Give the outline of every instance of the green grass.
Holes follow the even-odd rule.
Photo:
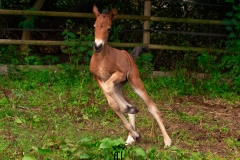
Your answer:
[[[0,159],[22,159],[26,160],[37,159],[54,159],[58,160],[63,159],[113,159],[114,151],[112,147],[124,143],[127,133],[123,126],[121,121],[109,107],[102,92],[97,85],[87,68],[83,67],[81,70],[65,69],[56,72],[47,70],[37,71],[26,70],[21,72],[12,72],[7,75],[0,75]],[[142,134],[142,140],[134,145],[123,150],[125,159],[228,159],[238,159],[240,156],[240,144],[239,140],[240,134],[240,129],[236,127],[239,121],[237,117],[240,110],[239,105],[239,95],[228,90],[218,92],[206,88],[209,82],[192,80],[180,75],[172,78],[162,77],[155,78],[147,77],[143,79],[146,88],[152,98],[156,103],[163,114],[166,127],[173,141],[173,146],[169,148],[164,148],[163,140],[160,132],[156,124],[139,97],[135,95],[128,84],[123,91],[140,110],[137,116],[137,130]]]

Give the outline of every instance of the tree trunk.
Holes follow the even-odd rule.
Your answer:
[[[45,1],[46,0],[36,0],[35,4],[34,4],[33,8],[38,11],[39,10],[40,10],[43,5]],[[22,40],[30,40],[31,35],[31,31],[25,30],[23,30],[22,36]],[[20,47],[20,51],[27,53],[28,51],[28,45],[21,45]],[[30,21],[31,17],[32,16],[27,16],[25,21]]]

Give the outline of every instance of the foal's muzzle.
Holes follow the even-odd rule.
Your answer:
[[[102,43],[98,44],[95,42],[94,43],[93,48],[95,52],[101,52],[103,48],[103,44]]]

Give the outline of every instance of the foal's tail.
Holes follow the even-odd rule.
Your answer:
[[[132,53],[130,53],[136,63],[137,57],[138,57],[140,53],[145,52],[150,50],[145,46],[138,46],[134,48],[131,52]]]

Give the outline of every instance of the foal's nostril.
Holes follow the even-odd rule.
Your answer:
[[[98,44],[94,43],[94,50],[98,52],[100,52],[102,49],[103,45],[102,44]]]
[[[99,45],[95,44],[95,48],[102,48],[102,44]]]

